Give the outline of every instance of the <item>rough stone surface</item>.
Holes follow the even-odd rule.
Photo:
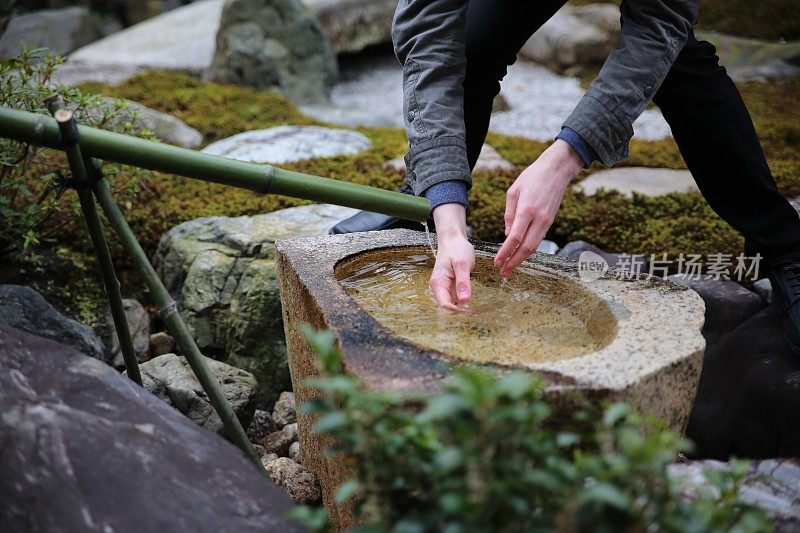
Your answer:
[[[170,335],[165,332],[158,332],[151,335],[149,339],[149,351],[151,357],[157,357],[172,352],[174,348],[174,340]]]
[[[281,457],[266,464],[266,469],[273,481],[284,489],[295,502],[301,504],[311,504],[318,503],[321,499],[321,492],[319,484],[315,475],[309,470],[303,466],[288,458]]]
[[[358,132],[342,129],[327,128],[318,126],[279,126],[269,129],[244,132],[211,144],[204,148],[202,152],[250,162],[280,164],[315,158],[331,157],[356,154],[371,147],[372,143],[367,137]]]
[[[758,458],[785,457],[800,457],[800,427],[797,423],[797,414],[800,410],[800,357],[793,353],[782,330],[779,312],[775,306],[770,306],[749,319],[719,341],[705,355],[697,396],[686,433],[697,445],[696,456],[702,458],[726,459],[731,456]]]
[[[211,403],[184,357],[179,357],[174,354],[165,354],[140,365],[144,388],[175,408],[197,424],[216,433],[223,433],[222,421],[212,407]],[[209,358],[204,358],[214,376],[218,379],[223,395],[232,404],[234,411],[244,427],[248,427],[254,413],[257,382],[253,375],[248,372]]]
[[[279,90],[294,100],[304,102],[319,102],[328,100],[330,89],[339,74],[334,55],[326,38],[315,18],[305,7],[300,0],[273,0],[267,3],[262,0],[226,0],[222,13],[214,58],[206,74],[207,79],[219,82],[246,85],[260,90],[275,89]]]
[[[60,55],[65,55],[90,42],[101,37],[102,33],[99,20],[92,15],[87,7],[69,7],[67,8],[42,10],[15,16],[10,19],[4,31],[0,30],[0,59],[15,57],[21,53],[22,42],[29,48],[47,48],[51,51]]]
[[[197,148],[203,143],[203,134],[191,127],[176,117],[147,107],[137,102],[122,99],[136,115],[137,122],[144,128],[152,132],[153,136],[163,142],[188,148]],[[105,97],[108,106],[115,106],[117,99]]]
[[[539,373],[547,381],[555,406],[566,390],[587,390],[599,400],[606,398],[628,402],[640,410],[664,418],[672,428],[681,431],[685,426],[696,391],[705,341],[701,334],[704,307],[701,299],[694,291],[659,279],[621,280],[607,274],[589,283],[580,283],[575,261],[537,252],[525,265],[558,277],[581,294],[582,310],[595,329],[616,332],[598,351],[571,359],[530,364],[517,363],[513,366]],[[421,232],[394,230],[279,241],[276,245],[282,303],[286,317],[289,358],[298,406],[315,395],[303,382],[318,375],[316,357],[297,326],[306,322],[332,331],[343,354],[344,367],[371,389],[402,392],[413,391],[436,392],[452,372],[455,361],[444,354],[421,347],[410,340],[392,334],[349,297],[336,277],[334,266],[343,259],[367,251],[407,246],[427,249],[427,239]],[[338,485],[350,476],[345,466],[322,456],[327,443],[312,432],[310,417],[300,415],[298,425],[304,464],[319,476],[325,504],[336,527],[348,525],[348,511],[337,506],[333,496]],[[475,242],[476,254],[491,259],[499,246]]]
[[[123,299],[123,306],[138,362],[147,361],[150,357],[149,347],[150,343],[150,337],[151,319],[149,314],[143,306],[135,299]],[[124,367],[124,361],[118,337],[110,310],[106,309],[105,319],[109,335],[107,341],[108,351],[111,364],[117,367]]]
[[[562,249],[558,251],[558,255],[564,257],[579,260],[583,252],[591,252],[603,258],[611,268],[618,268],[630,272],[636,270],[643,273],[648,271],[648,263],[646,257],[642,254],[610,253],[603,250],[585,241],[577,240],[566,244]]]
[[[303,3],[309,8],[316,18],[335,53],[351,52],[357,52],[369,46],[391,42],[391,29],[393,16],[397,5],[397,0],[304,0]]]
[[[772,304],[772,288],[771,281],[767,278],[762,278],[754,283],[753,286],[754,291],[762,297],[768,304]]]
[[[296,411],[296,398],[294,393],[290,392],[282,392],[275,404],[272,416],[273,420],[280,426],[285,426],[297,422]]]
[[[247,430],[247,436],[251,442],[259,442],[268,435],[281,429],[273,420],[271,414],[267,411],[257,409],[254,413],[253,418]]]
[[[793,532],[800,530],[800,463],[795,459],[770,459],[752,462],[739,491],[742,501],[756,506],[763,510],[774,525],[776,533]],[[729,464],[719,461],[707,460],[675,464],[668,467],[668,475],[681,484],[683,494],[690,498],[695,497],[700,491],[713,490],[706,478],[706,472],[729,470]]]
[[[7,531],[248,531],[300,531],[298,525],[282,523],[282,516],[293,507],[288,497],[255,468],[242,452],[220,437],[201,428],[106,365],[64,345],[0,325],[0,441],[0,522]]]
[[[302,465],[302,460],[301,449],[299,441],[294,441],[291,445],[289,449],[289,457],[294,461]]]
[[[278,430],[268,435],[259,441],[258,444],[264,448],[267,453],[276,455],[280,457],[284,457],[288,455],[290,445],[293,441],[290,435],[282,430]]]
[[[29,287],[16,285],[0,285],[0,323],[68,345],[99,360],[106,361],[106,351],[104,345],[97,335],[88,327],[64,316],[44,299],[41,294]]]
[[[162,237],[153,260],[155,269],[178,304],[182,315],[203,353],[222,358],[227,356],[229,363],[250,370],[259,380],[259,408],[271,405],[280,392],[290,388],[283,327],[274,260],[274,243],[276,239],[325,234],[333,226],[356,212],[352,209],[325,204],[314,204],[248,217],[208,217],[182,223],[169,231]]]
[[[734,36],[713,32],[698,32],[698,39],[707,40],[716,46],[720,62],[734,80],[740,82],[759,81],[763,82],[800,76],[800,42],[772,42]]]
[[[706,319],[702,330],[707,342],[707,350],[711,348],[720,338],[733,330],[766,306],[765,301],[758,295],[732,280],[696,279],[679,275],[670,275],[667,279],[681,285],[689,287],[697,292],[705,302],[706,310],[705,315]]]
[[[516,167],[509,161],[501,156],[498,151],[488,144],[484,143],[473,171],[473,173],[485,172],[507,176],[516,177]],[[405,175],[406,171],[405,159],[402,156],[388,161],[384,165],[385,169],[394,171]]]
[[[650,196],[657,196],[675,192],[698,191],[697,186],[689,171],[679,170],[639,167],[621,167],[595,171],[575,187],[589,195],[595,194],[599,189],[616,190],[630,197],[635,193]]]
[[[523,57],[552,67],[560,71],[573,67],[583,67],[601,64],[616,45],[617,39],[615,35],[590,22],[588,11],[585,18],[580,18],[576,15],[572,6],[567,5],[554,14],[523,46],[520,53]]]
[[[144,69],[155,69],[183,71],[199,75],[211,64],[216,45],[214,38],[219,26],[222,2],[218,0],[201,0],[189,4],[116,33],[76,50],[62,68],[61,81],[72,84],[91,80],[119,82]]]
[[[295,423],[287,424],[282,430],[290,439],[293,443],[298,440],[298,425],[295,421]]]

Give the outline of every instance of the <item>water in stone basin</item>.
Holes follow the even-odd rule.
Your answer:
[[[576,283],[530,267],[519,268],[506,280],[502,280],[487,254],[478,254],[472,278],[473,294],[469,305],[457,313],[437,309],[427,287],[433,264],[429,249],[409,248],[369,252],[347,259],[337,265],[337,277],[346,291],[370,315],[393,333],[424,347],[437,350],[454,357],[475,362],[511,365],[561,360],[590,353],[608,343],[616,332],[613,317],[604,302]]]

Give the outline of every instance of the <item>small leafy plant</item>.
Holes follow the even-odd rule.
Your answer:
[[[33,247],[65,226],[74,223],[79,207],[75,195],[63,195],[65,178],[68,174],[68,164],[62,154],[26,143],[0,137],[0,228],[0,258],[19,259],[31,256]],[[57,68],[65,60],[42,49],[24,49],[20,56],[0,63],[0,105],[36,113],[48,113],[45,100],[58,93],[75,113],[76,120],[81,124],[152,139],[151,133],[138,124],[136,114],[124,100],[110,101],[99,96],[85,94],[77,89],[64,86],[53,81]],[[113,183],[112,191],[121,195],[120,202],[128,205],[137,192],[145,171],[117,165],[105,165],[104,170],[109,178],[118,177]]]
[[[350,502],[359,531],[425,532],[526,531],[658,531],[682,532],[727,531],[751,532],[772,530],[763,513],[737,499],[742,469],[715,474],[710,488],[691,500],[681,495],[681,487],[667,476],[667,468],[690,443],[664,428],[661,422],[637,414],[624,404],[611,404],[603,412],[578,399],[573,414],[555,420],[556,414],[545,398],[542,380],[524,373],[512,373],[499,377],[477,370],[458,369],[438,396],[405,396],[363,389],[357,379],[343,372],[341,355],[334,347],[332,334],[307,329],[305,335],[319,356],[324,375],[307,384],[323,392],[323,398],[305,403],[302,412],[316,416],[315,432],[331,435],[337,444],[328,453],[338,454],[351,466],[355,476],[338,488],[337,503]],[[328,528],[324,510],[301,507],[294,515],[319,532]]]

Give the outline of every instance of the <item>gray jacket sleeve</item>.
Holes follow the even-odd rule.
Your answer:
[[[460,180],[471,186],[471,178],[466,152],[462,84],[466,67],[464,48],[464,34],[467,0],[400,0],[395,14],[392,35],[395,52],[403,67],[404,117],[410,150],[405,157],[407,172],[406,179],[418,196],[433,184],[449,180]]]
[[[604,164],[612,165],[627,157],[629,153],[628,145],[633,133],[632,124],[644,110],[660,86],[687,40],[697,17],[697,0],[624,0],[621,6],[622,29],[619,44],[607,59],[595,81],[563,125],[576,131],[590,144]]]

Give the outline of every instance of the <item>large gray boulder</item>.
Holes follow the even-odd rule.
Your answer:
[[[68,62],[59,69],[58,80],[64,83],[74,84],[86,81],[102,81],[110,83],[117,83],[145,69],[180,71],[201,75],[211,63],[216,46],[215,36],[219,27],[222,5],[221,0],[200,0],[137,24],[80,48],[70,55]]]
[[[378,44],[391,42],[391,33],[392,21],[398,0],[302,0],[315,16],[335,53],[351,52],[357,52],[369,46]]]
[[[0,37],[0,59],[15,57],[21,53],[23,43],[29,48],[47,48],[51,51],[60,55],[65,55],[82,46],[102,37],[102,31],[99,19],[93,16],[87,7],[67,7],[69,8],[41,10],[12,17]]]
[[[104,364],[61,344],[0,325],[0,480],[0,522],[4,531],[54,531],[129,532],[152,531],[297,531],[301,528],[281,519],[293,506],[288,496],[247,459],[242,452],[217,435],[194,424],[166,404]]]
[[[741,37],[714,32],[698,32],[697,38],[709,41],[716,46],[721,64],[725,66],[728,73],[735,81],[743,82],[758,81],[763,82],[800,76],[800,42],[796,41],[792,42],[781,41],[773,42]]]
[[[520,53],[523,57],[549,66],[560,72],[568,69],[575,70],[602,64],[608,55],[616,47],[617,35],[608,31],[607,16],[601,13],[585,13],[582,19],[578,16],[579,10],[569,5],[565,5],[535,33],[523,46]],[[611,4],[608,8],[598,8],[615,10],[619,18],[619,9]],[[592,22],[593,18],[599,25]]]
[[[333,52],[317,21],[300,0],[226,0],[223,9],[214,57],[206,76],[209,80],[250,86],[260,90],[277,89],[292,99],[301,102],[319,102],[328,100],[330,89],[338,76],[338,69]]]
[[[223,433],[223,424],[198,380],[185,358],[170,353],[155,358],[139,365],[144,388],[175,408],[197,424],[216,433]],[[255,377],[248,372],[209,358],[205,358],[206,363],[220,384],[221,391],[233,408],[243,427],[248,427],[254,415],[257,383]]]
[[[157,272],[178,304],[184,319],[202,351],[253,373],[259,383],[258,408],[268,408],[281,392],[291,388],[289,376],[279,294],[276,277],[274,242],[278,239],[325,234],[333,225],[356,212],[352,209],[323,204],[313,204],[255,216],[202,218],[180,224],[165,234],[160,241],[153,260]]]
[[[0,285],[0,323],[31,333],[60,342],[102,361],[106,361],[106,350],[100,338],[87,326],[66,317],[45,300],[43,296],[30,287],[17,285]]]

